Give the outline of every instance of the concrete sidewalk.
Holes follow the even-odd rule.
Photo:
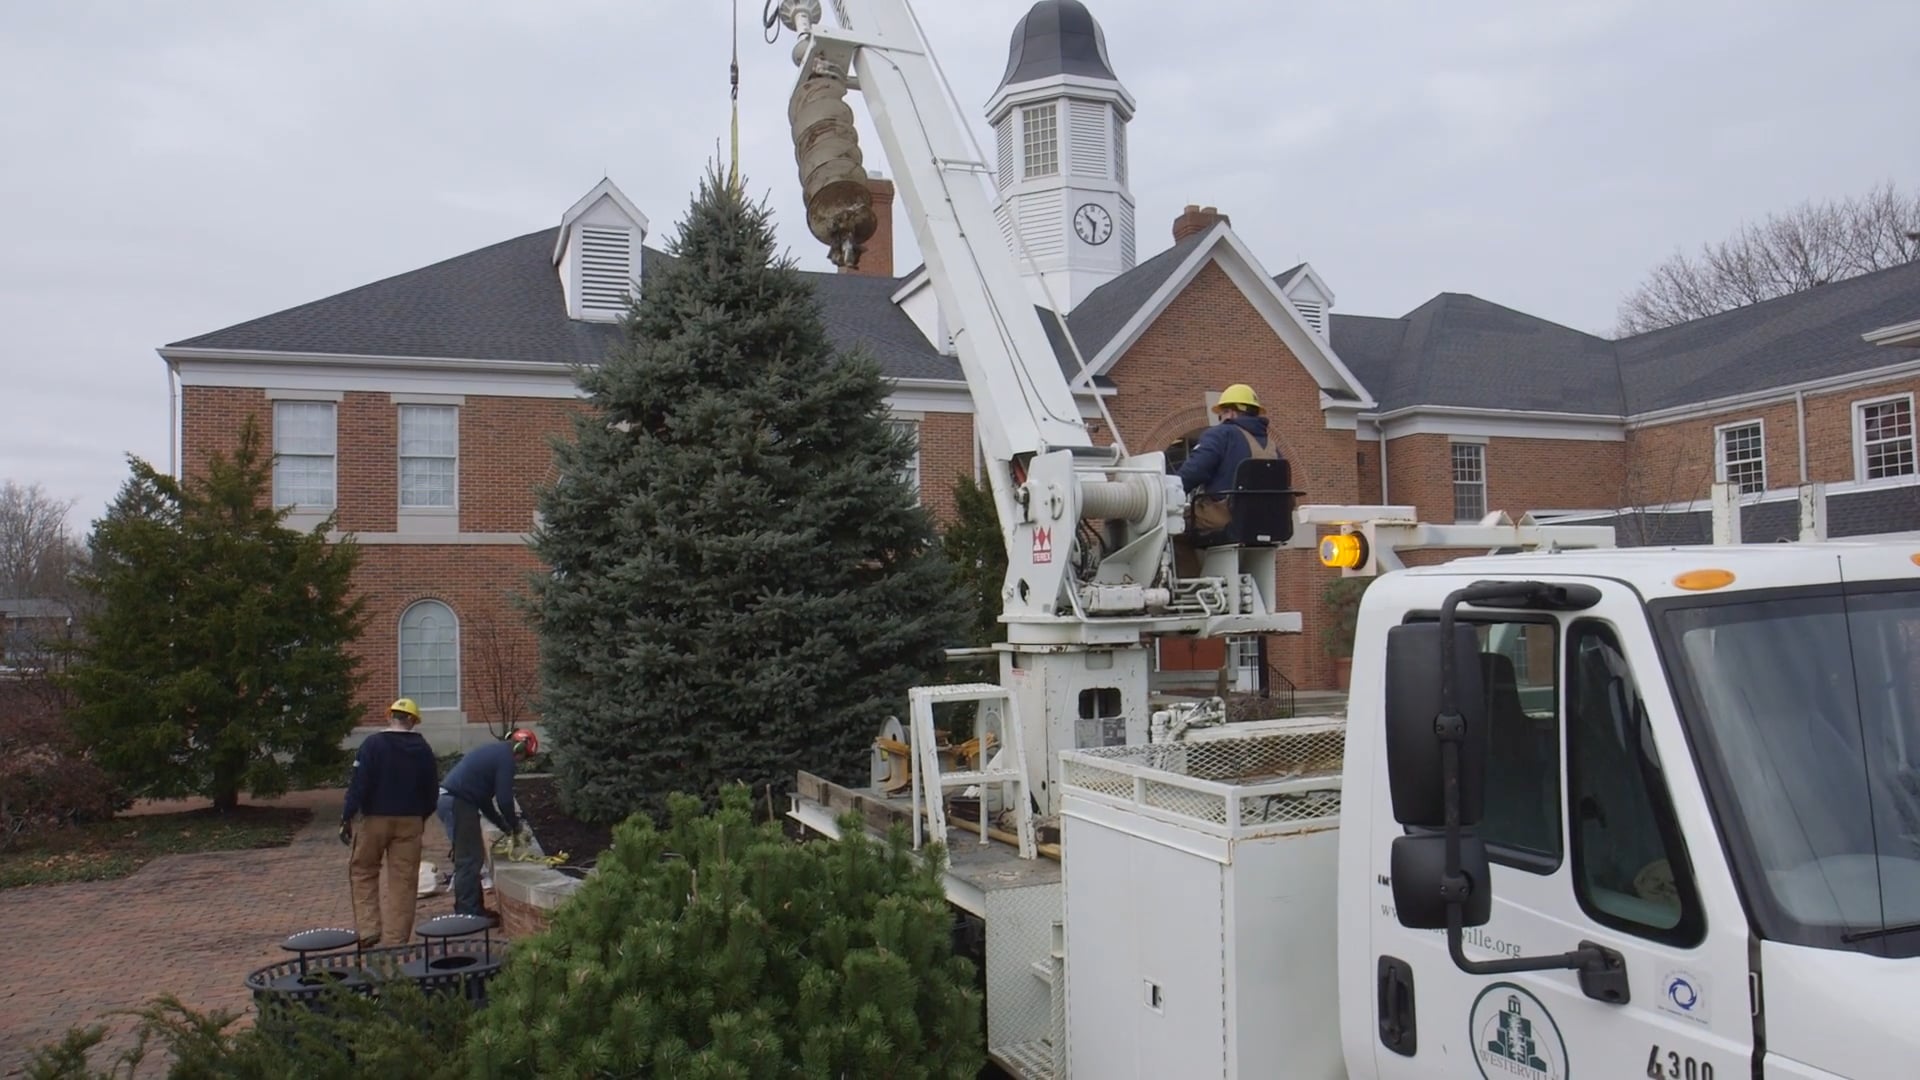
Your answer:
[[[338,789],[294,793],[263,805],[309,807],[315,819],[285,848],[161,856],[124,880],[0,890],[0,1077],[20,1074],[36,1049],[59,1040],[70,1027],[106,1023],[115,1049],[130,1048],[133,1018],[107,1016],[114,1010],[141,1006],[158,994],[170,993],[195,1009],[251,1010],[244,979],[251,970],[292,956],[278,947],[287,934],[319,926],[352,927],[346,850],[336,836],[344,793]],[[425,859],[446,870],[445,837],[437,821],[428,821]],[[419,902],[420,919],[451,912],[452,896],[443,894]]]

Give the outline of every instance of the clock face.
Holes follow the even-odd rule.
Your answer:
[[[1076,234],[1087,244],[1097,246],[1104,243],[1112,234],[1113,229],[1111,216],[1105,208],[1097,204],[1087,203],[1079,207],[1073,216],[1073,223]]]

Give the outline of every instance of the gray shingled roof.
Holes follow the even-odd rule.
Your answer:
[[[1827,534],[1832,540],[1920,530],[1920,505],[1910,489],[1883,489],[1830,494],[1827,499]],[[1578,519],[1556,519],[1564,523],[1611,525],[1616,529],[1616,542],[1623,546],[1694,545],[1712,542],[1712,510],[1704,507],[1682,511],[1625,512]],[[1799,502],[1791,498],[1742,506],[1741,529],[1743,543],[1773,543],[1797,539],[1799,532]]]
[[[1920,261],[1615,342],[1578,331],[1465,294],[1442,293],[1398,320],[1332,315],[1332,343],[1339,356],[1376,397],[1383,411],[1424,405],[1548,411],[1618,417],[1884,366],[1894,360],[1885,350],[1860,339],[1867,330],[1920,317]]]
[[[1919,261],[1820,286],[1812,289],[1622,340],[1618,347],[1632,413],[1651,411],[1869,369],[1905,359],[1860,338],[1871,329],[1920,318],[1920,265]]]
[[[1000,83],[1001,87],[1065,74],[1118,81],[1108,58],[1102,29],[1087,8],[1077,0],[1039,0],[1016,25],[1011,36],[1008,65]]]

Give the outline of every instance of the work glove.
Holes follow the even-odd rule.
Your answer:
[[[350,822],[342,821],[338,834],[340,840],[343,845],[351,845],[353,836],[352,828]]]

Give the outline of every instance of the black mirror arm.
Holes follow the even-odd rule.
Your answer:
[[[1579,970],[1582,987],[1589,997],[1623,1005],[1629,998],[1624,959],[1618,952],[1592,942],[1582,942],[1580,948],[1557,955],[1477,961],[1468,959],[1464,952],[1464,909],[1475,885],[1463,872],[1461,862],[1461,827],[1460,755],[1467,729],[1456,699],[1453,640],[1455,609],[1460,602],[1514,595],[1513,584],[1486,582],[1456,590],[1444,602],[1439,617],[1441,648],[1440,710],[1435,719],[1435,733],[1441,744],[1445,823],[1445,865],[1440,889],[1447,908],[1449,954],[1458,968],[1468,974],[1487,975],[1561,969]]]

